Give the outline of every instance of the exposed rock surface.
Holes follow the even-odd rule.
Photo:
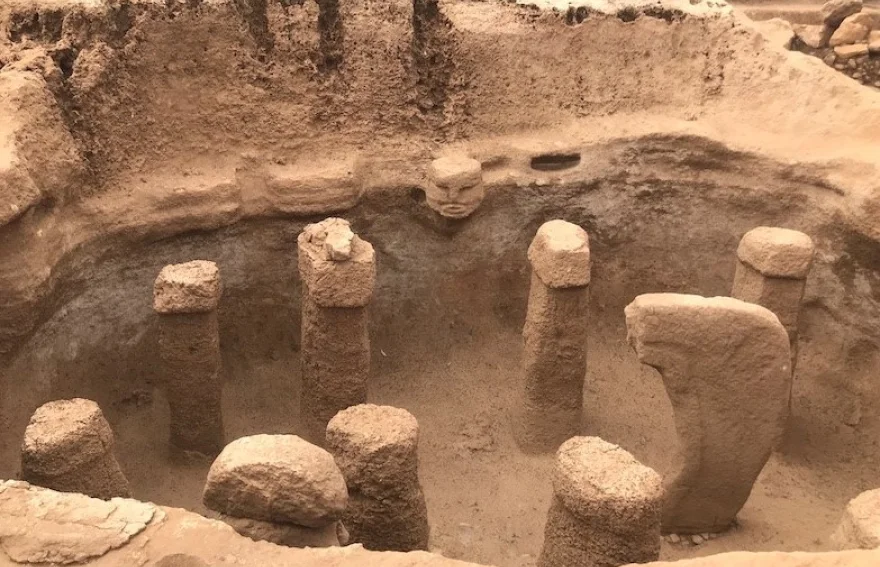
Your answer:
[[[861,11],[863,4],[862,0],[830,0],[822,6],[821,12],[823,19],[823,23],[827,26],[832,27],[836,27],[848,17]]]
[[[840,45],[851,44],[863,41],[867,38],[870,31],[871,20],[865,13],[858,13],[847,17],[834,32],[829,39],[828,44],[833,47]]]
[[[327,237],[329,233],[333,247],[333,232],[349,227],[349,223],[343,219],[330,218],[318,223],[307,225],[298,238],[299,270],[304,285],[313,301],[323,307],[363,307],[371,300],[375,279],[375,255],[372,245],[355,235],[350,238],[350,252],[342,257],[336,256],[337,260],[328,251]]]
[[[840,550],[849,549],[873,549],[880,548],[880,489],[874,489],[860,494],[848,503],[838,526],[831,538],[833,544]]]
[[[199,313],[211,311],[217,308],[221,294],[220,274],[217,265],[213,262],[201,260],[197,260],[184,263],[165,266],[160,272],[154,284],[154,309],[160,313]]]
[[[788,399],[791,382],[789,338],[776,316],[765,308],[731,298],[668,294],[639,295],[626,309],[628,340],[642,362],[658,370],[671,400],[683,453],[676,472],[665,480],[666,490],[663,514],[663,533],[694,534],[720,531],[729,527],[751,492],[754,482],[783,435],[788,417]]]
[[[587,233],[580,226],[561,220],[553,220],[545,223],[539,228],[528,250],[528,257],[534,271],[545,285],[551,288],[581,287],[590,284],[590,260],[589,239]]]
[[[227,515],[270,522],[289,523],[309,527],[320,528],[339,519],[346,508],[348,496],[344,479],[331,455],[322,449],[292,435],[257,435],[238,439],[227,445],[211,466],[205,486],[204,501],[208,508]]]
[[[218,519],[231,526],[238,533],[255,541],[267,541],[279,545],[291,547],[330,547],[348,544],[347,533],[341,522],[337,521],[318,528],[312,528],[288,523],[270,522],[219,514]],[[340,533],[344,536],[344,541],[340,541]]]

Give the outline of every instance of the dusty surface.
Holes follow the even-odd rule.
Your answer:
[[[119,457],[139,498],[198,510],[208,464],[174,464],[167,457],[168,400],[156,386],[156,326],[151,287],[162,266],[199,259],[218,262],[226,289],[217,315],[227,376],[223,401],[228,439],[255,433],[299,433],[301,291],[295,252],[297,235],[306,223],[341,214],[376,248],[377,280],[371,311],[371,401],[407,408],[421,423],[422,476],[435,548],[450,556],[506,566],[535,564],[550,498],[551,457],[524,457],[514,447],[507,418],[516,398],[528,282],[527,246],[542,222],[561,217],[588,230],[593,264],[590,334],[582,432],[613,441],[662,474],[672,471],[676,446],[671,407],[656,373],[641,367],[626,345],[622,310],[637,294],[662,291],[729,294],[738,239],[757,225],[781,226],[806,232],[818,246],[801,319],[801,349],[788,437],[763,472],[734,529],[699,547],[664,544],[661,557],[674,558],[732,550],[823,550],[849,499],[877,484],[880,397],[873,370],[880,359],[878,144],[880,96],[809,56],[784,49],[792,29],[776,21],[760,28],[705,1],[685,12],[622,10],[608,17],[577,9],[556,13],[500,2],[401,3],[379,20],[353,2],[341,42],[332,9],[319,16],[317,3],[270,3],[264,17],[228,3],[112,3],[13,0],[0,6],[2,100],[28,101],[0,106],[4,135],[0,179],[31,179],[0,232],[0,476],[14,476],[22,434],[32,410],[50,399],[79,396],[98,400],[116,432]],[[464,221],[442,220],[421,200],[431,159],[462,152],[482,162],[485,199]],[[782,565],[835,564],[844,559],[794,557]]]

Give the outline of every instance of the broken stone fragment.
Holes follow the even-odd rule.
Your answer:
[[[880,548],[880,489],[874,489],[860,494],[848,503],[836,531],[831,535],[831,541],[838,550],[855,549],[873,549]]]
[[[852,44],[862,42],[867,38],[871,28],[872,22],[871,15],[861,12],[847,17],[834,32],[829,39],[828,45],[832,47],[840,45]]]
[[[833,30],[825,26],[817,25],[796,25],[794,30],[798,38],[806,45],[815,49],[820,49],[826,47],[833,32]]]
[[[862,0],[830,0],[822,6],[821,13],[823,19],[823,23],[831,28],[835,28],[849,16],[857,13],[861,11],[863,4]]]
[[[773,227],[758,227],[746,233],[740,241],[737,251],[737,255],[740,261],[753,268],[762,274],[769,277],[802,279],[806,277],[811,267],[814,253],[814,246],[811,238],[802,232],[788,229]]]
[[[587,233],[580,227],[562,220],[553,220],[541,225],[528,251],[528,257],[535,273],[545,285],[551,288],[582,287],[590,283],[590,262],[589,241]]]
[[[203,497],[204,503],[209,509],[231,516],[317,528],[323,527],[340,519],[348,503],[348,496],[345,481],[332,456],[326,451],[294,435],[257,435],[238,439],[226,446],[209,470]]]
[[[325,307],[361,307],[369,303],[372,296],[375,280],[375,257],[372,245],[360,238],[351,231],[349,223],[343,219],[330,218],[318,223],[307,225],[298,238],[298,255],[299,273],[312,299],[319,305]]]
[[[165,266],[160,272],[154,284],[154,310],[159,313],[199,313],[212,311],[217,308],[222,293],[218,267],[214,262],[199,260],[185,263]]]
[[[876,53],[880,52],[880,30],[876,30],[870,32],[868,39],[868,48],[870,53]]]
[[[859,44],[845,45],[841,45],[834,47],[834,52],[839,60],[849,60],[858,57],[869,55],[868,44],[864,43],[857,43]]]

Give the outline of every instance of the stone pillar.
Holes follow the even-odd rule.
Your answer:
[[[480,162],[474,159],[463,156],[449,156],[433,160],[428,169],[429,182],[425,187],[426,201],[429,207],[444,217],[452,219],[462,219],[468,217],[479,207],[485,196],[485,190],[482,178],[482,166]]]
[[[776,316],[764,307],[727,297],[705,298],[693,295],[671,294],[645,294],[637,297],[625,310],[629,342],[642,362],[659,371],[673,408],[681,449],[675,472],[664,479],[666,485],[662,523],[663,533],[694,534],[719,532],[729,527],[748,498],[754,483],[784,433],[788,415],[788,394],[791,382],[789,338]]]
[[[880,489],[874,489],[860,494],[849,502],[837,528],[831,537],[831,541],[837,550],[858,549],[875,549],[880,548]]]
[[[814,246],[810,237],[801,232],[782,228],[758,227],[746,233],[741,240],[737,250],[738,259],[731,296],[738,299],[763,306],[776,314],[789,336],[792,359],[792,372],[796,363],[799,314],[807,277],[811,267],[814,253]]]
[[[131,495],[128,482],[113,454],[114,437],[109,425],[96,402],[82,399],[51,401],[37,409],[25,431],[21,454],[22,478],[30,483],[62,492],[75,492],[106,500],[115,497],[127,497]]]
[[[340,412],[329,422],[326,434],[326,444],[343,473],[349,490],[350,500],[343,521],[349,531],[352,543],[362,543],[366,549],[378,551],[403,551],[424,550],[428,549],[429,529],[426,505],[418,477],[418,422],[407,410],[392,407],[365,404],[352,407]]]
[[[170,406],[170,442],[173,448],[214,457],[224,446],[224,433],[222,413],[222,381],[217,309],[221,293],[219,270],[215,263],[207,261],[193,261],[188,263],[164,266],[154,283],[154,309],[159,315],[159,352],[163,368],[163,384]]]
[[[557,453],[552,479],[554,492],[545,529],[544,546],[537,562],[538,567],[614,567],[631,563],[645,563],[658,560],[660,548],[660,514],[662,495],[662,480],[656,472],[640,463],[623,449],[596,437],[575,437],[562,444]]]
[[[257,435],[237,439],[225,447],[210,468],[203,495],[204,504],[240,534],[255,540],[296,547],[328,547],[346,543],[347,536],[339,521],[349,501],[345,481],[333,458],[328,452],[294,435]]]
[[[330,218],[318,223],[307,225],[298,238],[298,266],[303,289],[301,354],[302,366],[301,413],[306,438],[316,443],[323,443],[327,423],[339,411],[366,401],[370,366],[370,350],[367,306],[372,296],[375,277],[375,262],[373,247],[352,232],[348,222],[342,219]]]
[[[531,286],[524,330],[524,391],[514,423],[515,438],[521,449],[532,452],[554,451],[565,440],[577,434],[580,430],[586,362],[590,269],[588,233],[576,225],[560,220],[553,220],[540,227],[528,251],[528,257],[532,266]]]

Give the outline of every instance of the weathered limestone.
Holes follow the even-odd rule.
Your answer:
[[[857,13],[861,11],[863,6],[862,0],[830,0],[822,6],[821,13],[825,25],[833,28],[838,26],[849,16]]]
[[[663,495],[661,478],[656,472],[640,463],[623,449],[596,437],[573,437],[558,449],[553,476],[554,495],[548,514],[543,548],[538,561],[538,567],[614,567],[631,563],[642,563],[658,560],[660,548],[661,501]]]
[[[782,228],[758,227],[746,233],[741,240],[737,250],[738,260],[731,295],[735,298],[765,307],[774,313],[785,328],[789,337],[792,356],[792,370],[795,365],[797,354],[798,320],[807,277],[811,267],[815,248],[810,237],[801,232]]]
[[[372,295],[375,278],[375,260],[373,246],[352,233],[348,221],[331,217],[318,223],[307,225],[298,238],[298,265],[303,288],[302,309],[302,372],[301,415],[306,437],[317,443],[322,443],[327,423],[339,411],[366,401],[370,360],[367,307]]]
[[[238,439],[225,447],[210,468],[203,495],[204,504],[210,509],[220,513],[219,518],[231,526],[239,533],[255,540],[264,540],[283,545],[321,547],[339,545],[339,534],[344,533],[338,522],[348,503],[348,495],[344,477],[328,452],[294,435],[257,435]]]
[[[847,16],[840,25],[829,38],[828,45],[833,47],[841,45],[857,43],[866,40],[871,30],[872,20],[870,15],[862,12]]]
[[[722,531],[729,526],[748,497],[754,482],[783,434],[788,416],[788,402],[791,380],[789,338],[777,317],[764,307],[731,298],[672,294],[648,294],[637,297],[625,310],[629,342],[642,362],[657,369],[660,373],[672,404],[682,449],[677,472],[667,477],[662,526],[664,533],[691,534]]]
[[[463,156],[450,156],[433,160],[428,169],[428,182],[425,187],[426,203],[435,211],[446,218],[459,219],[468,217],[479,207],[485,196],[485,190],[482,178],[482,166],[480,162],[474,159]]]
[[[350,500],[343,521],[350,534],[352,543],[362,543],[365,548],[378,551],[407,551],[428,549],[429,529],[426,506],[418,476],[418,422],[407,410],[392,407],[363,404],[341,411],[328,424],[326,435],[327,446],[343,473],[349,490]]]
[[[129,485],[113,453],[114,440],[112,431],[98,405],[91,400],[78,399],[51,401],[37,409],[25,431],[21,454],[22,478],[36,485],[64,492],[78,492],[95,498],[108,499],[115,497],[128,497],[130,493]]]
[[[193,261],[188,263],[164,266],[154,284],[154,309],[159,315],[159,353],[164,369],[163,383],[170,404],[170,443],[175,449],[212,456],[220,452],[224,444],[224,433],[222,413],[222,381],[217,309],[221,293],[220,274],[215,262]]]
[[[831,542],[835,545],[838,550],[853,549],[875,549],[880,548],[880,489],[874,489],[860,494],[849,502],[837,528],[831,538]]]
[[[528,256],[532,266],[531,286],[524,332],[524,390],[518,413],[514,420],[514,431],[517,442],[524,451],[555,451],[563,441],[577,434],[580,427],[586,358],[590,268],[589,238],[582,228],[561,220],[553,220],[540,227],[528,251]]]

